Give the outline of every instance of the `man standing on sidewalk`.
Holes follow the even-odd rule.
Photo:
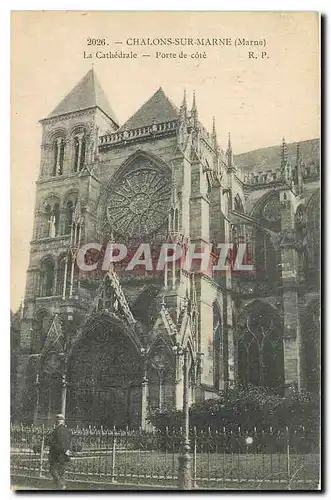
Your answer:
[[[61,413],[56,416],[56,424],[55,428],[51,434],[48,441],[49,447],[49,459],[50,471],[57,489],[66,489],[65,482],[65,472],[70,460],[70,444],[71,434],[68,428],[64,425],[65,419]]]

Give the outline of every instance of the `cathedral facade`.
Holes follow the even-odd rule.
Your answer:
[[[234,156],[230,136],[224,149],[219,145],[215,123],[209,133],[200,121],[196,99],[188,106],[185,95],[178,109],[160,89],[124,124],[120,126],[92,68],[42,123],[41,163],[37,181],[34,224],[21,325],[13,418],[22,421],[48,424],[59,411],[64,412],[70,425],[124,425],[146,427],[149,412],[169,408],[181,408],[183,399],[183,348],[188,354],[190,403],[213,398],[237,384],[263,385],[283,394],[291,386],[310,391],[319,391],[319,348],[320,195],[319,140],[287,145],[284,139],[281,145]],[[219,244],[228,243],[231,250],[245,244],[253,266],[253,272],[235,272],[230,263],[223,272],[192,270],[170,263],[156,272],[113,265],[103,271],[97,263],[95,253],[88,254],[89,262],[95,263],[93,272],[83,272],[77,264],[78,249],[93,242],[99,245],[98,256],[104,252],[108,241],[120,243],[132,251],[147,242],[155,251],[164,243],[210,249],[210,255],[216,258]]]

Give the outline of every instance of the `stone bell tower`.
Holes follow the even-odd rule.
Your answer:
[[[21,359],[19,364],[18,401],[23,401],[20,395],[24,392],[28,378],[34,381],[40,353],[45,343],[45,337],[56,313],[68,307],[76,312],[78,303],[79,287],[75,265],[75,253],[80,244],[91,236],[94,204],[99,194],[99,184],[94,177],[93,172],[98,162],[98,136],[106,131],[115,131],[118,127],[118,122],[92,68],[48,116],[40,121],[42,128],[41,155],[39,175],[36,184],[36,196],[33,231],[27,275],[23,317],[21,331]]]

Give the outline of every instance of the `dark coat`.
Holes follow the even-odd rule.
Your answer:
[[[49,458],[50,462],[57,462],[61,463],[69,461],[69,457],[65,454],[70,448],[71,432],[66,426],[62,425],[58,425],[52,432],[48,439],[49,449]]]

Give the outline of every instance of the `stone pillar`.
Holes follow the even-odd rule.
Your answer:
[[[75,263],[76,257],[76,253],[72,253],[71,262],[70,276],[70,280],[69,297],[71,298],[73,294],[74,277]]]
[[[207,195],[207,182],[205,174],[203,172],[201,163],[198,161],[194,161],[191,166],[191,185],[190,208],[190,238],[192,243],[196,243],[197,247],[202,243],[209,243],[209,231],[210,227],[209,220],[209,201]]]
[[[55,260],[54,271],[53,281],[52,296],[57,295],[57,287],[58,273],[59,263],[57,259]]]
[[[295,384],[300,391],[301,387],[301,378],[300,355],[301,333],[299,318],[299,303],[297,293],[296,291],[291,291],[287,285],[283,292],[284,310],[284,362],[285,384]]]
[[[143,375],[141,385],[141,417],[140,424],[142,429],[145,430],[148,428],[147,415],[148,417],[148,373],[147,360],[146,351],[143,347],[141,350],[142,358],[142,371]]]
[[[67,146],[65,150],[64,163],[66,165],[66,169],[68,173],[73,173],[74,171],[75,150],[75,139],[76,138],[72,137],[71,138],[67,140]]]
[[[227,357],[226,355],[227,363],[226,371],[227,373],[226,389],[234,386],[236,375],[236,364],[237,360],[234,334],[233,315],[232,292],[232,271],[229,267],[225,272],[225,289],[223,297],[225,316],[225,323],[224,328],[227,339]],[[231,226],[227,220],[224,221],[225,237],[226,242],[232,243],[232,233]]]
[[[62,299],[65,300],[66,294],[67,279],[68,269],[68,257],[66,257],[65,262],[64,280],[63,287]]]
[[[40,177],[46,177],[50,175],[50,151],[52,151],[52,145],[47,143],[43,143],[41,146],[41,152],[40,173]]]
[[[65,174],[70,172],[70,150],[71,142],[68,138],[63,139],[63,156],[62,173],[64,173]],[[69,169],[68,167],[69,165]]]
[[[301,390],[300,357],[300,350],[301,336],[299,316],[298,277],[298,256],[295,247],[294,216],[295,196],[289,189],[280,193],[281,217],[280,249],[281,253],[281,267],[283,290],[283,306],[284,328],[284,361],[285,385],[294,384]]]
[[[176,356],[175,360],[176,366],[176,370],[175,391],[175,405],[176,409],[181,410],[182,410],[183,406],[183,362],[181,357],[177,355]]]
[[[59,230],[58,235],[64,235],[65,233],[66,222],[67,214],[67,209],[64,207],[60,209],[59,214]]]

